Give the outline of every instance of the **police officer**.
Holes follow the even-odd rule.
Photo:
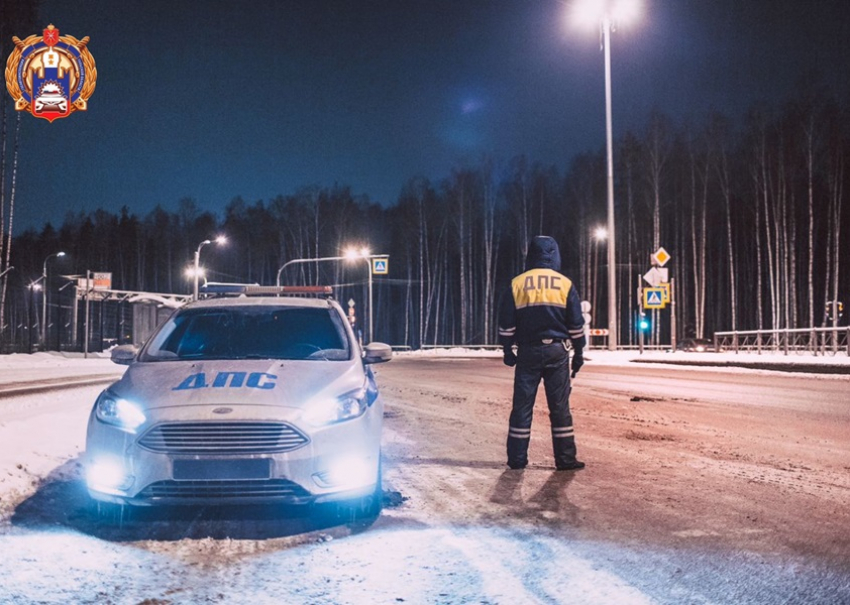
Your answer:
[[[503,349],[505,364],[515,368],[513,400],[507,443],[508,466],[512,469],[523,469],[528,463],[527,453],[531,434],[532,414],[539,383],[543,380],[550,416],[555,465],[558,470],[579,470],[586,465],[577,459],[572,417],[569,409],[570,381],[570,361],[565,341],[570,340],[573,348],[572,372],[573,378],[584,363],[582,353],[585,341],[579,294],[570,279],[559,272],[561,263],[558,245],[552,237],[536,235],[530,245],[526,260],[527,270],[512,280],[510,293],[501,308],[499,320],[499,339]],[[517,345],[517,355],[513,351],[513,344]]]

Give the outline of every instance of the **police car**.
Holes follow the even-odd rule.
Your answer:
[[[278,502],[296,504],[338,502],[366,515],[380,512],[381,491],[380,455],[383,408],[371,366],[391,359],[392,351],[385,343],[360,346],[339,304],[330,297],[330,289],[321,289],[317,298],[315,288],[236,286],[218,292],[230,295],[206,298],[178,309],[138,350],[128,344],[112,350],[112,361],[129,366],[122,378],[98,395],[88,422],[85,462],[87,490],[96,503],[141,505],[194,505]]]

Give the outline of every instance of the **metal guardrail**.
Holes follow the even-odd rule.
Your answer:
[[[833,356],[840,354],[850,355],[850,327],[838,327],[834,328],[811,328],[718,332],[714,334],[715,351],[724,350],[734,352],[781,353],[785,355],[798,354]]]

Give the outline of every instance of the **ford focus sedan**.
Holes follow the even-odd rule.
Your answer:
[[[378,514],[381,497],[380,455],[383,409],[371,365],[391,359],[390,346],[376,342],[361,349],[339,304],[327,296],[316,298],[268,294],[270,288],[254,287],[241,295],[208,299],[182,306],[156,331],[139,351],[127,345],[113,349],[112,360],[129,366],[122,378],[99,394],[88,420],[85,466],[89,495],[99,503],[139,505],[197,505],[281,502],[291,504],[336,502],[365,514]],[[267,295],[245,296],[253,290]]]

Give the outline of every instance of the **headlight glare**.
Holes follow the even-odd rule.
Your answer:
[[[321,487],[326,488],[330,487],[346,489],[352,489],[375,484],[378,477],[378,465],[374,458],[353,455],[334,461],[326,471],[314,474],[314,481]]]
[[[358,390],[344,395],[335,399],[326,399],[314,402],[304,411],[304,419],[312,425],[319,426],[341,422],[359,417],[365,412],[367,406],[365,389]]]
[[[96,405],[96,414],[98,419],[103,422],[123,429],[132,432],[145,422],[146,418],[140,409],[133,403],[108,392],[104,392],[99,398]]]
[[[135,478],[128,474],[123,463],[118,459],[110,457],[96,459],[89,463],[86,474],[86,482],[89,489],[108,494],[119,495],[130,487]]]

